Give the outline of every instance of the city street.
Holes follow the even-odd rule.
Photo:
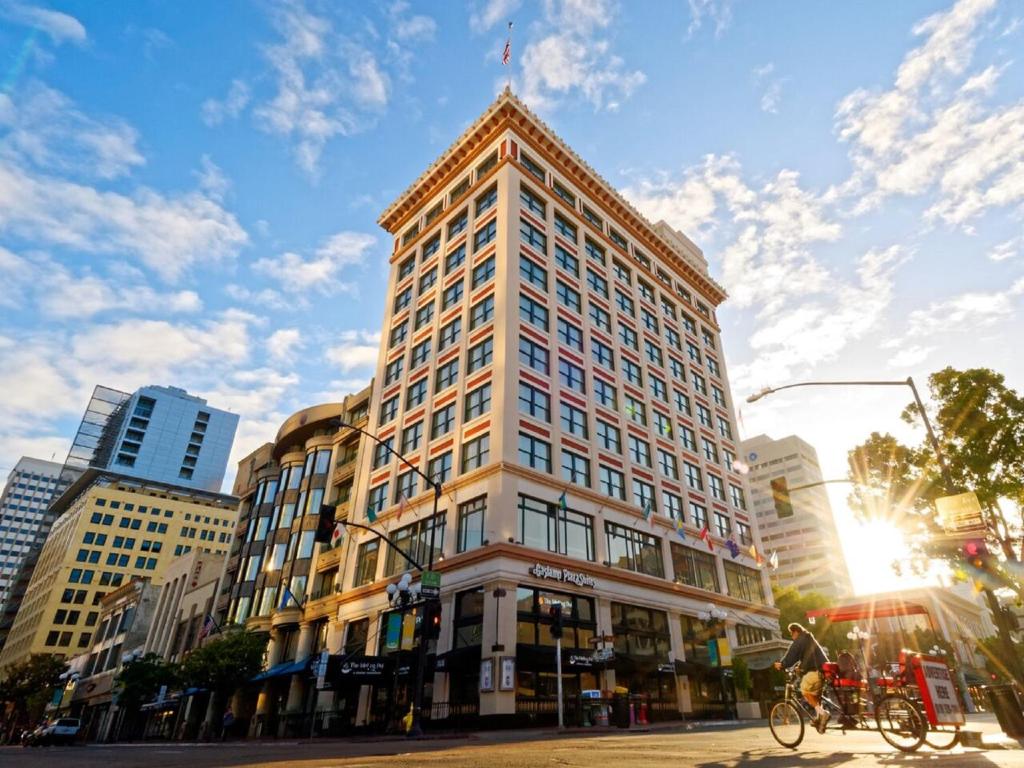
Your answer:
[[[549,765],[594,768],[619,768],[624,765],[649,766],[693,766],[703,768],[732,768],[737,765],[764,768],[843,766],[847,768],[927,762],[929,766],[986,767],[1024,765],[1024,752],[1013,742],[1001,741],[1014,749],[956,749],[946,754],[924,747],[914,756],[905,756],[887,746],[877,733],[809,734],[796,752],[782,749],[772,739],[765,724],[710,727],[687,731],[677,728],[644,733],[605,733],[597,735],[562,735],[541,731],[496,732],[470,735],[466,738],[417,741],[382,741],[250,742],[207,745],[173,744],[97,746],[35,749],[9,748],[0,749],[0,764],[17,768],[59,765],[63,768],[110,768],[114,766],[144,766],[148,768],[188,765],[192,768],[220,766],[263,766],[267,768],[338,766],[385,766],[395,768],[414,766],[533,768]],[[986,724],[986,742],[994,737],[992,725]]]

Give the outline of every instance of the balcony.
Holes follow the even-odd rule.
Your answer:
[[[357,463],[355,457],[346,460],[342,460],[337,463],[333,472],[332,481],[333,484],[338,484],[354,476]]]
[[[321,551],[318,557],[315,570],[319,571],[328,569],[334,567],[340,567],[340,564],[344,548],[340,546],[330,549]]]

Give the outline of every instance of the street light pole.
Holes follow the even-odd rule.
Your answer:
[[[442,484],[429,476],[394,449],[386,442],[370,432],[350,423],[337,419],[337,426],[356,431],[372,440],[422,478],[427,486],[433,490],[433,507],[430,522],[431,527],[427,571],[433,571],[437,520],[439,502],[442,492]],[[423,598],[422,606],[420,641],[414,693],[413,715],[408,737],[417,737],[422,735],[421,712],[423,703],[424,675],[428,655],[427,644],[428,618],[433,615],[434,603],[440,603],[438,598]],[[405,558],[415,564],[410,557]],[[419,569],[422,573],[424,569],[419,565]]]
[[[862,380],[840,381],[815,381],[801,382],[775,387],[766,387],[747,398],[747,403],[753,403],[768,395],[787,389],[812,386],[908,386],[912,391],[918,411],[922,418],[928,438],[936,457],[947,493],[953,493],[953,483],[942,450],[934,432],[923,403],[912,377],[908,377],[904,380]]]

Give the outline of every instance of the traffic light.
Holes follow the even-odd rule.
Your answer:
[[[989,564],[991,556],[984,539],[969,539],[964,542],[962,550],[964,558],[969,565],[978,570],[985,570]]]
[[[552,638],[559,639],[563,636],[563,620],[562,605],[554,602],[549,609],[549,615],[552,621],[550,628]]]
[[[439,640],[441,621],[441,608],[440,604],[429,600],[426,604],[426,616],[428,620],[428,639]]]
[[[793,516],[794,510],[792,505],[789,491],[787,481],[785,477],[779,477],[771,480],[770,485],[774,505],[778,518],[787,518]]]
[[[314,542],[325,543],[331,543],[335,527],[335,521],[336,507],[332,505],[322,504],[320,508],[318,521],[314,538]]]

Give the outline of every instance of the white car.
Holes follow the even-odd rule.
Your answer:
[[[81,725],[80,720],[76,718],[61,718],[33,732],[29,738],[28,743],[33,746],[52,744],[61,744],[68,745],[73,744],[79,732]]]

